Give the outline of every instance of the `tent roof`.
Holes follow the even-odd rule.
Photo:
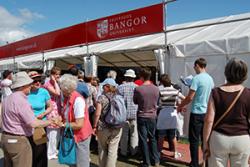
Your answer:
[[[250,13],[229,16],[206,20],[199,21],[171,26],[167,27],[167,43],[170,44],[176,45],[181,52],[186,56],[192,56],[220,54],[224,55],[229,54],[247,53],[250,52]],[[155,65],[155,58],[152,51],[153,50],[164,46],[165,42],[165,38],[164,33],[159,33],[157,34],[148,35],[137,37],[124,39],[93,44],[89,45],[88,51],[86,46],[61,49],[57,51],[47,52],[44,53],[44,59],[55,59],[67,62],[72,62],[82,61],[81,57],[89,52],[100,56],[98,65],[111,65],[120,66],[125,64],[129,66],[140,65],[138,66],[151,65]],[[24,58],[16,58],[16,61],[35,61],[40,60],[43,58],[42,54],[33,54],[35,55],[20,56]],[[13,63],[13,59],[8,60],[1,60],[0,65],[7,63]]]
[[[212,19],[199,21],[188,23],[177,25],[170,26],[168,29],[172,33],[169,33],[169,40],[173,43],[177,44],[196,43],[202,41],[211,41],[232,38],[236,38],[244,36],[249,36],[250,34],[250,13],[246,13],[244,14],[234,15]]]

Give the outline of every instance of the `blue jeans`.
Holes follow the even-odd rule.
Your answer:
[[[143,157],[143,166],[147,167],[151,165],[150,156],[152,160],[152,165],[159,163],[159,155],[157,147],[157,141],[155,136],[156,126],[156,119],[144,118],[138,118],[137,123],[138,127],[139,143],[142,153]],[[148,144],[147,139],[149,139],[149,143]]]
[[[191,161],[190,166],[193,167],[199,167],[199,145],[200,137],[202,142],[203,140],[203,130],[204,120],[205,114],[195,114],[191,113],[190,115],[189,126],[189,137],[190,147]]]

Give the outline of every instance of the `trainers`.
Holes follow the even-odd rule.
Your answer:
[[[177,152],[175,152],[174,157],[175,159],[179,159],[178,158],[182,157],[181,153]]]
[[[48,160],[57,159],[58,159],[58,156],[56,155],[50,155],[52,156],[48,156]]]
[[[159,163],[155,163],[154,167],[160,167],[160,164]]]

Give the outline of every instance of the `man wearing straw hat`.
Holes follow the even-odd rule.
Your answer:
[[[3,129],[2,138],[2,146],[4,154],[4,166],[25,167],[32,167],[32,151],[29,139],[33,139],[31,137],[33,132],[33,128],[38,127],[44,127],[53,123],[50,119],[45,121],[36,119],[36,118],[27,99],[27,96],[30,92],[31,84],[33,81],[26,72],[19,72],[14,75],[13,79],[13,83],[11,87],[15,91],[3,100],[2,105],[2,131]]]

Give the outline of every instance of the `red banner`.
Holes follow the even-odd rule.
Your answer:
[[[84,34],[85,31],[86,33],[85,26],[86,23],[82,23],[80,24],[65,28],[54,31],[40,35],[16,42],[0,47],[0,58],[4,58],[33,53],[46,51],[64,47],[76,45],[81,44],[86,44],[86,40],[85,36],[80,34]]]
[[[142,8],[103,18],[79,24],[54,31],[40,35],[16,42],[0,47],[0,58],[14,57],[15,56],[47,51],[65,47],[96,42],[106,40],[115,39],[134,36],[162,32],[163,30],[163,4],[159,4],[151,6]]]
[[[149,34],[160,32],[162,32],[164,27],[163,24],[163,4],[159,4],[151,6],[142,8],[119,14],[106,17],[99,19],[93,21],[87,22],[87,27],[88,41],[89,43],[112,39],[122,38],[127,37],[140,35]]]

